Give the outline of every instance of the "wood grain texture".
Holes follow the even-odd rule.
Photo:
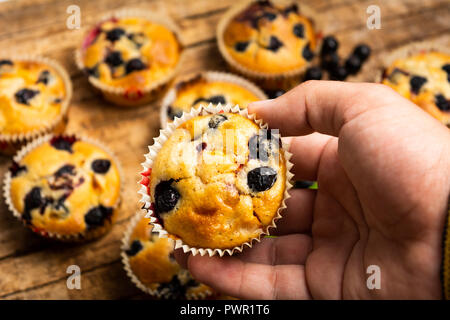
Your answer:
[[[215,28],[221,16],[235,0],[151,0],[147,1],[137,0],[14,0],[0,4],[0,54],[13,56],[20,53],[31,53],[44,55],[58,60],[68,71],[73,81],[74,93],[69,114],[68,131],[79,132],[100,139],[116,153],[121,161],[125,172],[125,189],[119,220],[110,233],[97,241],[75,245],[59,244],[39,238],[26,229],[7,211],[3,199],[0,200],[0,299],[148,299],[128,280],[120,261],[120,241],[130,217],[138,208],[137,182],[143,155],[159,131],[158,103],[143,107],[127,109],[113,106],[101,99],[92,89],[74,63],[73,54],[83,35],[104,13],[126,7],[136,7],[169,15],[179,24],[186,43],[187,59],[181,73],[188,73],[203,70],[226,70],[226,66],[217,49],[215,39]],[[375,2],[371,0],[304,0],[322,15],[326,21],[325,34],[335,34],[341,44],[339,51],[341,56],[347,55],[357,43],[366,42],[372,47],[374,54],[360,74],[348,80],[355,81],[373,81],[378,62],[388,50],[413,41],[442,37],[450,32],[450,6],[447,0],[391,0],[377,1],[382,13],[382,30],[370,30],[366,28],[366,8]],[[82,272],[82,290],[68,290],[66,286],[66,268],[72,264],[80,265]],[[67,8],[72,3],[81,7],[82,27],[79,31],[66,29]],[[0,156],[0,177],[4,174],[10,162],[10,158]]]

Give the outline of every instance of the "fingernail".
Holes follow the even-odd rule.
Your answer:
[[[265,100],[257,101],[253,102],[248,105],[248,112],[251,113],[255,113],[259,108],[264,107],[271,104],[273,100],[274,99],[267,99],[269,100]]]

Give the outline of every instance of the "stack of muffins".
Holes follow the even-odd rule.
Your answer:
[[[102,18],[86,35],[75,54],[76,64],[86,75],[91,85],[108,101],[126,107],[145,105],[160,98],[161,135],[156,139],[145,159],[140,192],[144,212],[135,213],[123,238],[122,257],[126,272],[137,287],[156,298],[197,299],[213,296],[213,289],[195,281],[187,270],[183,270],[173,258],[173,250],[180,248],[193,254],[232,255],[268,235],[282,214],[291,184],[291,178],[288,146],[282,145],[280,136],[245,110],[250,102],[267,99],[265,91],[287,90],[303,80],[311,79],[311,68],[320,49],[321,31],[320,16],[307,7],[294,1],[265,1],[245,0],[231,7],[223,16],[217,28],[217,44],[221,54],[233,73],[206,71],[182,76],[174,80],[185,60],[183,40],[175,23],[166,16],[133,9],[117,11]],[[86,241],[102,236],[113,226],[120,208],[123,177],[118,159],[103,143],[86,136],[64,132],[72,91],[69,75],[57,62],[43,57],[24,56],[0,59],[0,153],[14,155],[9,171],[4,176],[4,197],[9,210],[31,230],[44,237],[64,241]],[[428,44],[420,44],[402,49],[387,59],[385,69],[379,81],[390,86],[444,123],[450,126],[450,57],[448,49]]]

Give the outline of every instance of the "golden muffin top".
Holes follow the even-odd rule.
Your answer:
[[[175,100],[167,109],[168,120],[172,122],[175,117],[181,117],[183,112],[189,112],[191,108],[196,108],[201,104],[208,105],[209,103],[218,104],[220,103],[224,105],[227,104],[238,105],[242,108],[246,108],[250,102],[259,100],[259,98],[253,93],[240,85],[224,81],[209,81],[200,75],[187,81],[180,82],[175,86],[176,92],[176,96]]]
[[[237,63],[253,71],[269,73],[279,73],[301,68],[306,65],[313,59],[316,46],[315,32],[311,21],[300,13],[301,11],[295,3],[284,7],[276,5],[269,1],[256,1],[250,3],[248,7],[234,17],[224,31],[223,39],[228,52]]]
[[[151,22],[143,18],[133,17],[126,17],[122,18],[113,18],[103,22],[90,32],[82,45],[82,57],[85,68],[89,75],[98,79],[103,83],[110,86],[128,89],[145,87],[156,81],[168,76],[175,68],[179,61],[181,49],[180,44],[175,34],[165,26]]]
[[[12,135],[17,134],[26,133],[50,127],[57,118],[61,115],[62,109],[62,104],[66,97],[66,88],[63,80],[56,70],[52,67],[40,62],[26,61],[0,60],[0,134]]]
[[[384,72],[382,83],[391,87],[399,93],[424,109],[436,118],[447,124],[450,124],[450,55],[440,52],[432,51],[416,53],[408,57],[395,60]]]
[[[62,235],[76,235],[103,227],[112,223],[114,216],[114,210],[118,203],[120,195],[120,175],[117,165],[109,154],[94,144],[78,140],[74,137],[67,137],[57,136],[30,151],[18,162],[14,162],[10,170],[12,176],[10,194],[13,206],[22,215],[22,219],[35,230]]]
[[[208,287],[195,281],[187,270],[181,268],[173,256],[173,245],[168,238],[160,238],[156,232],[152,232],[152,227],[148,218],[143,218],[138,221],[131,234],[128,244],[128,248],[125,252],[129,259],[130,268],[142,284],[149,288],[158,292],[163,296],[175,299],[186,298],[186,295],[196,294],[209,289]]]
[[[283,200],[286,181],[286,170],[284,154],[279,145],[279,139],[272,136],[270,131],[260,129],[256,123],[241,115],[230,113],[221,113],[212,115],[197,116],[183,123],[171,134],[158,153],[154,161],[149,179],[149,191],[154,215],[171,237],[181,240],[190,247],[218,249],[230,249],[256,238],[271,224]]]

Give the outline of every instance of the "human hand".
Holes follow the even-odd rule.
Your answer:
[[[191,272],[196,279],[228,295],[246,299],[384,299],[441,298],[440,270],[443,232],[450,189],[450,131],[419,108],[384,85],[318,81],[310,81],[300,85],[279,98],[250,104],[249,111],[267,122],[271,128],[279,128],[282,135],[288,137],[296,180],[318,180],[319,190],[295,189],[290,191],[291,197],[275,232],[277,238],[267,238],[240,254],[230,257],[201,257],[176,253],[177,260]],[[368,290],[366,283],[367,277],[366,270],[369,265],[378,265],[381,271],[381,290]]]

